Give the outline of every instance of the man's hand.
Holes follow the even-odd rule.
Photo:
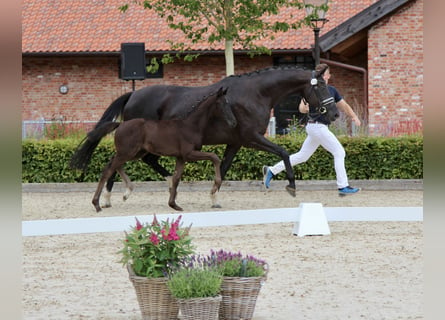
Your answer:
[[[309,106],[304,100],[303,98],[300,103],[299,108],[300,113],[303,113],[304,114],[309,112]]]

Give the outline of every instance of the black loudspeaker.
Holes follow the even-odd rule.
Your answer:
[[[144,80],[145,78],[146,67],[145,54],[145,43],[121,43],[121,47],[120,66],[119,78],[126,80]]]

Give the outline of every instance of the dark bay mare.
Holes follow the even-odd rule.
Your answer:
[[[123,200],[127,199],[134,187],[128,176],[122,168],[127,161],[138,159],[149,153],[161,156],[174,156],[176,160],[175,170],[171,182],[170,190],[169,206],[176,210],[183,211],[176,203],[177,188],[184,169],[185,163],[189,161],[209,160],[213,162],[215,173],[214,185],[211,190],[211,196],[214,208],[216,205],[216,193],[220,188],[222,180],[220,170],[220,160],[214,152],[201,152],[204,130],[210,117],[216,106],[221,104],[221,97],[226,94],[227,89],[220,88],[217,92],[205,97],[195,106],[191,110],[184,120],[146,120],[142,118],[137,118],[125,121],[121,123],[115,122],[106,122],[88,134],[92,138],[101,137],[115,130],[114,141],[116,152],[103,171],[95,193],[92,202],[97,212],[101,211],[99,201],[102,190],[106,181],[117,171],[126,185],[127,190]]]
[[[268,68],[249,73],[227,77],[209,86],[193,87],[165,85],[155,85],[142,88],[133,92],[127,93],[114,100],[104,113],[97,126],[104,122],[111,121],[122,115],[124,121],[135,118],[156,119],[173,119],[183,117],[185,111],[198,97],[206,95],[222,86],[228,88],[226,99],[237,122],[229,124],[223,119],[223,115],[217,112],[210,118],[204,131],[203,144],[208,145],[226,144],[221,166],[221,175],[223,180],[235,156],[241,147],[253,148],[274,154],[280,157],[284,162],[289,183],[286,189],[291,195],[295,196],[295,180],[288,153],[285,149],[267,139],[264,135],[268,126],[271,109],[289,94],[300,94],[314,108],[313,113],[326,113],[332,121],[339,116],[335,103],[329,92],[326,84],[322,77],[324,70],[318,72],[296,67],[284,67],[280,68]],[[99,141],[86,139],[76,151],[71,160],[71,167],[85,170]],[[159,156],[148,153],[142,159],[164,177],[170,176],[169,172],[159,165],[158,160]],[[109,179],[107,189],[110,193],[113,183],[113,179]]]

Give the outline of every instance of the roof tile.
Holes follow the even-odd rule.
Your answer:
[[[144,42],[147,51],[165,51],[170,49],[167,39],[178,41],[184,41],[184,37],[181,32],[170,29],[163,19],[159,18],[153,11],[144,9],[137,5],[130,5],[129,9],[124,14],[117,8],[126,1],[118,0],[94,0],[90,1],[46,0],[24,0],[22,4],[22,53],[72,52],[120,52],[120,44],[124,42]],[[330,8],[327,14],[329,21],[321,31],[321,35],[368,7],[378,0],[362,0],[358,1],[339,0],[330,2]],[[277,34],[274,40],[265,40],[260,43],[274,50],[299,49],[309,49],[313,43],[313,31],[308,27]],[[299,17],[305,14],[303,10],[292,9],[282,13],[290,19],[291,15]],[[209,48],[205,43],[192,46],[196,50],[205,50]],[[212,46],[214,50],[223,50],[223,44]]]

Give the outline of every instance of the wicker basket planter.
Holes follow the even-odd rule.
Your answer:
[[[180,320],[218,320],[219,314],[219,309],[222,298],[220,295],[215,297],[196,298],[184,299],[177,299],[179,305],[180,313]]]
[[[219,320],[239,320],[241,319],[246,320],[252,319],[258,295],[263,284],[267,277],[223,277],[221,288],[222,301],[220,305]]]
[[[176,300],[171,294],[167,286],[167,278],[150,278],[137,276],[129,265],[127,265],[130,280],[135,288],[137,298],[142,315],[142,320],[178,320],[179,306]]]

